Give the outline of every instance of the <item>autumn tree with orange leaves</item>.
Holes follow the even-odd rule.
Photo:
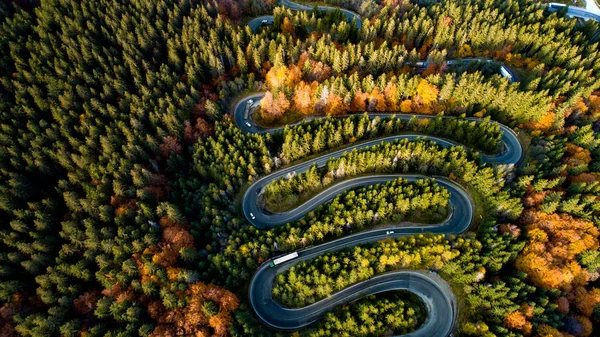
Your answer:
[[[149,337],[173,337],[182,335],[191,337],[204,336],[223,337],[228,335],[231,318],[231,312],[239,307],[239,301],[235,295],[230,292],[212,284],[196,283],[188,288],[182,297],[186,299],[187,305],[184,307],[171,310],[166,310],[162,303],[158,301],[152,302],[148,307],[148,314],[158,323]],[[210,307],[213,302],[216,306],[212,310]]]
[[[431,112],[431,107],[433,103],[437,101],[439,90],[435,85],[431,84],[425,79],[421,79],[417,87],[417,95],[415,101],[417,105],[421,108],[423,112]]]
[[[351,102],[350,110],[353,112],[362,112],[367,111],[367,103],[366,103],[369,96],[369,95],[365,93],[360,89],[354,94],[354,96]]]
[[[303,81],[298,84],[298,85],[294,94],[293,99],[295,109],[304,115],[308,115],[314,113],[314,107],[315,101],[314,96],[317,87],[317,83],[315,82],[308,84]]]
[[[335,94],[329,94],[326,101],[326,104],[324,112],[328,115],[343,115],[348,111],[349,107],[343,103],[342,99],[339,95]]]
[[[527,321],[525,315],[520,311],[516,311],[509,313],[506,317],[504,321],[505,326],[512,329],[520,330],[527,334],[531,331],[532,327],[531,323]]]
[[[260,106],[261,107],[260,114],[263,119],[267,122],[273,122],[283,117],[284,114],[290,106],[290,102],[289,101],[283,92],[279,92],[274,95],[269,92],[267,92],[261,101]]]
[[[595,250],[599,247],[598,242],[599,230],[593,223],[562,214],[551,214],[529,211],[522,218],[526,226],[529,238],[527,245],[516,261],[516,267],[520,270],[526,272],[533,284],[547,289],[558,288],[569,291],[574,287],[587,284],[589,276],[588,271],[580,265],[576,259],[577,255],[588,250]]]

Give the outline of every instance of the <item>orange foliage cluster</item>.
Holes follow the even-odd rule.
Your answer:
[[[526,67],[530,70],[534,68],[541,63],[537,60],[530,58],[525,58],[524,60],[520,54],[514,54],[505,51],[505,56],[504,60],[507,65],[513,66],[517,68],[522,68]]]
[[[516,311],[509,313],[506,317],[504,321],[505,326],[512,329],[520,330],[527,334],[531,332],[532,326],[530,322],[528,322],[524,314],[520,311]]]
[[[152,337],[191,336],[190,337],[210,336],[219,337],[227,335],[231,317],[231,312],[239,307],[239,301],[233,293],[212,284],[197,283],[190,286],[184,294],[188,303],[185,307],[167,311],[160,301],[151,302],[148,308],[148,313],[158,323],[154,330],[150,335]],[[210,300],[219,306],[219,312],[211,316],[204,310],[202,304]]]
[[[589,108],[588,112],[591,117],[596,120],[600,117],[600,93],[597,92],[595,95],[590,95],[588,102]]]
[[[282,65],[276,66],[270,69],[266,75],[266,83],[273,92],[268,92],[261,101],[261,117],[268,122],[272,122],[280,119],[283,115],[292,105],[285,92],[291,88],[295,88],[293,98],[293,107],[301,113],[306,115],[314,113],[316,104],[315,95],[317,89],[318,83],[326,79],[331,76],[331,68],[321,62],[311,59],[308,53],[304,52],[300,57],[297,65],[292,65],[288,66]],[[337,115],[344,114],[347,110],[343,103],[342,98],[336,95],[329,95],[324,98],[323,107],[325,113]],[[302,69],[309,69],[305,75],[306,81],[302,80]]]
[[[591,335],[593,331],[594,327],[590,319],[584,316],[578,316],[576,317],[580,325],[582,326],[583,330],[578,336],[585,337],[587,337]]]
[[[369,95],[365,93],[360,89],[358,89],[353,98],[351,102],[350,110],[356,112],[362,112],[367,111],[367,101],[369,97]]]
[[[524,332],[525,334],[529,334],[532,330],[532,325],[530,322],[534,315],[534,307],[530,305],[525,303],[519,310],[511,312],[505,317],[504,322],[505,326],[511,329],[520,330]]]
[[[328,115],[342,115],[346,114],[349,109],[349,107],[348,106],[344,104],[342,99],[339,95],[333,94],[329,94],[327,98],[325,106],[324,113]]]
[[[9,302],[11,303],[5,303],[0,309],[0,336],[7,337],[19,337],[20,335],[16,332],[15,327],[13,321],[13,316],[20,312],[20,305],[14,301]]]
[[[207,336],[226,336],[230,325],[231,312],[239,307],[239,301],[233,293],[212,284],[207,285],[199,282],[191,285],[184,291],[175,292],[177,297],[184,299],[187,304],[185,307],[167,310],[161,301],[153,301],[148,304],[148,313],[158,324],[150,335],[154,337],[187,336],[192,337]],[[177,267],[177,259],[181,248],[194,248],[194,240],[186,224],[178,223],[164,216],[159,222],[162,230],[162,240],[159,245],[147,248],[143,254],[151,254],[153,262],[158,264],[166,269],[168,279],[167,284],[161,284],[161,287],[169,287],[170,283],[178,280],[180,274],[183,269]],[[133,254],[141,277],[142,284],[149,282],[160,283],[160,279],[152,273],[149,267],[143,263],[140,254]],[[117,284],[110,289],[106,289],[103,294],[114,297],[118,302],[127,299],[134,294],[122,289]],[[218,305],[219,311],[214,315],[206,311],[203,305],[209,300]],[[86,309],[84,297],[81,300],[82,308]]]
[[[217,4],[219,13],[222,17],[223,16],[227,17],[233,20],[238,20],[242,16],[243,10],[241,6],[241,2],[234,0],[218,0],[214,2]]]
[[[500,224],[498,228],[501,234],[510,234],[514,236],[515,237],[519,237],[521,233],[521,231],[519,227],[515,225],[509,224]]]
[[[180,143],[179,142],[176,137],[172,136],[167,136],[163,139],[163,143],[160,145],[160,149],[162,153],[165,158],[168,158],[172,152],[179,153],[177,154],[181,153],[182,148]]]
[[[270,69],[266,76],[266,82],[271,89],[277,89],[285,85],[287,86],[293,83],[293,79],[290,78],[290,71],[287,66],[283,65],[279,65]]]
[[[124,289],[117,281],[111,288],[105,289],[100,294],[110,297],[114,298],[117,303],[121,303],[126,301],[130,301],[135,299],[134,291],[130,288]],[[82,302],[86,300],[85,298],[81,298]]]
[[[529,305],[525,304],[520,310],[509,313],[504,320],[504,325],[510,329],[521,330],[525,335],[529,335],[532,329],[532,325],[529,321],[533,316],[533,307]],[[560,331],[547,325],[543,324],[537,327],[535,336],[540,337],[574,337],[573,335]],[[576,336],[586,337],[591,335],[593,328],[592,322],[587,318],[583,316],[576,316],[571,318],[581,327],[581,333]],[[559,309],[560,312],[567,313],[569,303],[563,296],[561,299],[563,304],[558,305],[567,306],[567,308]]]
[[[290,22],[289,18],[285,17],[281,26],[281,28],[282,32],[287,33],[288,33],[293,36],[295,36],[295,28],[291,21]]]
[[[384,96],[386,100],[388,110],[394,111],[398,111],[400,108],[400,103],[402,103],[398,100],[397,93],[397,85],[393,83],[388,83],[384,91]]]
[[[122,197],[111,196],[110,203],[115,209],[116,207],[115,214],[116,216],[120,216],[124,214],[129,210],[137,210],[137,201],[134,199],[126,199]]]
[[[188,120],[184,121],[184,141],[189,144],[195,143],[201,136],[205,136],[213,134],[213,129],[212,125],[208,123],[204,118],[198,117],[194,125],[192,125]]]
[[[86,292],[81,295],[73,301],[74,307],[76,311],[80,314],[89,314],[96,308],[96,303],[100,297],[99,291],[92,291],[90,292]]]
[[[308,84],[302,81],[297,86],[293,98],[295,109],[302,113],[304,115],[311,115],[314,111],[313,109],[315,104],[314,93],[317,89],[318,84],[315,82]]]
[[[556,114],[553,112],[548,112],[547,114],[543,116],[537,121],[532,120],[527,123],[519,125],[522,128],[539,131],[545,131],[550,129],[553,125],[556,119]]]
[[[552,192],[548,191],[536,192],[532,186],[529,186],[526,191],[525,195],[522,199],[523,205],[528,208],[536,208],[542,204],[546,196]]]
[[[565,118],[575,118],[584,116],[589,111],[589,107],[586,104],[582,98],[578,98],[577,102],[571,108],[566,110],[565,113]]]
[[[596,172],[593,172],[589,173],[585,172],[574,176],[569,176],[569,181],[572,183],[585,183],[590,184],[596,181],[600,178],[599,176],[600,174]]]
[[[436,85],[430,84],[426,79],[421,79],[417,87],[417,103],[426,108],[430,106],[434,102],[436,101],[438,96],[439,90]]]
[[[331,67],[319,61],[313,60],[307,52],[303,52],[299,58],[297,66],[300,69],[310,69],[305,79],[309,82],[321,82],[330,77],[331,75]]]
[[[421,74],[422,77],[427,77],[430,75],[436,74],[440,72],[440,70],[436,64],[430,63],[432,64],[428,64]]]
[[[156,251],[152,259],[153,262],[165,267],[171,267],[176,265],[179,252],[182,248],[194,248],[194,242],[193,237],[186,225],[175,223],[164,217],[159,221],[162,229],[162,241],[158,247],[151,248],[151,251]]]
[[[529,242],[515,262],[518,269],[527,273],[530,280],[536,285],[547,289],[558,288],[569,291],[574,287],[586,284],[589,278],[589,272],[581,267],[576,259],[577,255],[587,250],[599,248],[598,240],[599,232],[593,223],[579,219],[574,218],[564,214],[554,214],[550,215],[527,210],[521,218],[526,226],[529,236]]]
[[[267,92],[263,98],[260,103],[261,108],[260,112],[261,116],[264,120],[268,122],[272,122],[277,120],[281,118],[290,106],[290,102],[289,101],[284,93],[280,91],[274,96],[271,92]]]
[[[600,289],[594,288],[589,291],[582,287],[577,287],[574,291],[575,305],[582,314],[586,316],[591,316],[593,312],[595,307],[600,301]]]
[[[419,48],[418,52],[420,55],[421,59],[425,59],[427,56],[430,49],[430,47],[433,43],[433,37],[431,36],[429,36],[423,43],[421,47]]]
[[[573,144],[567,142],[566,146],[566,150],[565,155],[563,161],[564,164],[567,164],[567,167],[576,167],[580,165],[588,165],[591,161],[591,155],[589,151],[583,148]]]
[[[354,112],[375,111],[400,111],[404,113],[409,113],[414,111],[425,112],[431,112],[438,95],[439,90],[435,85],[431,84],[427,80],[422,79],[419,84],[417,90],[417,94],[413,100],[407,99],[400,102],[397,97],[397,86],[390,82],[385,88],[383,92],[377,86],[368,94],[359,89],[355,94],[351,102],[349,110]]]
[[[271,68],[265,75],[267,84],[270,90],[261,101],[261,108],[260,115],[267,122],[273,122],[281,119],[288,109],[293,108],[304,115],[316,113],[323,113],[329,115],[342,115],[350,111],[354,112],[375,111],[401,111],[407,113],[415,111],[427,113],[432,113],[437,103],[439,90],[437,86],[430,83],[425,79],[421,79],[418,85],[416,94],[412,100],[399,101],[397,93],[397,86],[391,82],[382,90],[377,86],[369,93],[365,93],[359,88],[354,94],[350,103],[334,92],[330,92],[330,88],[325,88],[317,94],[318,83],[323,81],[331,75],[331,68],[323,63],[311,59],[306,51],[300,57],[297,65],[286,66],[280,65]],[[289,88],[294,88],[293,96]]]

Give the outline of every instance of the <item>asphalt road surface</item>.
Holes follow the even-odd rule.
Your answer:
[[[594,4],[590,6],[590,10],[574,6],[568,6],[566,15],[572,17],[579,18],[585,20],[590,20],[600,21],[600,14],[592,12],[598,7]],[[559,3],[550,3],[546,6],[550,12],[555,12],[567,6]],[[593,2],[595,0],[586,0],[589,2]]]
[[[457,313],[456,299],[446,282],[436,275],[423,271],[399,271],[383,274],[356,284],[314,304],[301,308],[284,308],[272,298],[272,289],[275,276],[301,261],[313,259],[322,254],[378,241],[386,238],[418,234],[426,232],[446,234],[458,234],[463,232],[470,226],[473,215],[473,204],[469,195],[462,187],[447,179],[434,176],[436,183],[450,191],[451,214],[445,221],[437,225],[399,224],[391,224],[383,229],[362,232],[298,251],[298,257],[273,267],[269,267],[268,261],[259,267],[251,282],[249,293],[251,304],[257,315],[264,323],[276,329],[289,330],[296,330],[315,322],[325,313],[342,304],[348,303],[371,294],[397,290],[407,290],[418,296],[424,304],[428,313],[426,321],[417,330],[402,336],[421,337],[443,337],[449,335],[453,330]],[[445,147],[460,145],[448,140],[417,134],[404,134],[369,141],[351,146],[272,173],[251,185],[245,193],[242,202],[243,212],[250,223],[258,228],[269,228],[276,227],[301,218],[307,213],[346,190],[357,187],[383,183],[401,177],[411,181],[430,177],[406,174],[364,176],[343,181],[330,187],[297,208],[285,213],[270,214],[261,209],[258,204],[259,196],[270,182],[292,173],[300,174],[315,164],[322,166],[331,158],[336,158],[349,151],[375,145],[384,142],[391,142],[401,139],[425,138]],[[523,152],[515,132],[500,123],[504,151],[496,156],[482,155],[482,160],[487,163],[506,165],[514,165],[520,161]],[[283,128],[264,129],[256,125],[246,110],[250,105],[258,104],[264,93],[259,93],[242,98],[235,107],[234,116],[238,127],[244,131],[252,133],[275,132]],[[384,118],[394,114],[378,113],[368,116]],[[414,115],[396,115],[397,118],[410,119]],[[417,116],[415,118],[436,118],[433,116]]]

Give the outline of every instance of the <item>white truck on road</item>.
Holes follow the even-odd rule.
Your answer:
[[[274,267],[277,265],[282,263],[293,259],[299,256],[297,252],[294,252],[277,258],[272,260],[272,261],[269,265],[271,266],[269,267]]]
[[[511,73],[509,71],[505,66],[501,66],[500,68],[500,72],[502,76],[506,78],[510,81],[512,82],[513,81],[513,77]]]
[[[246,103],[246,105],[244,113],[244,118],[246,121],[249,117],[249,113],[250,109],[254,103],[255,102],[251,99],[249,99]]]

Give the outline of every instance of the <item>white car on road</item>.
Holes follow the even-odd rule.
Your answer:
[[[253,126],[248,122],[245,122],[245,125],[250,128]]]

